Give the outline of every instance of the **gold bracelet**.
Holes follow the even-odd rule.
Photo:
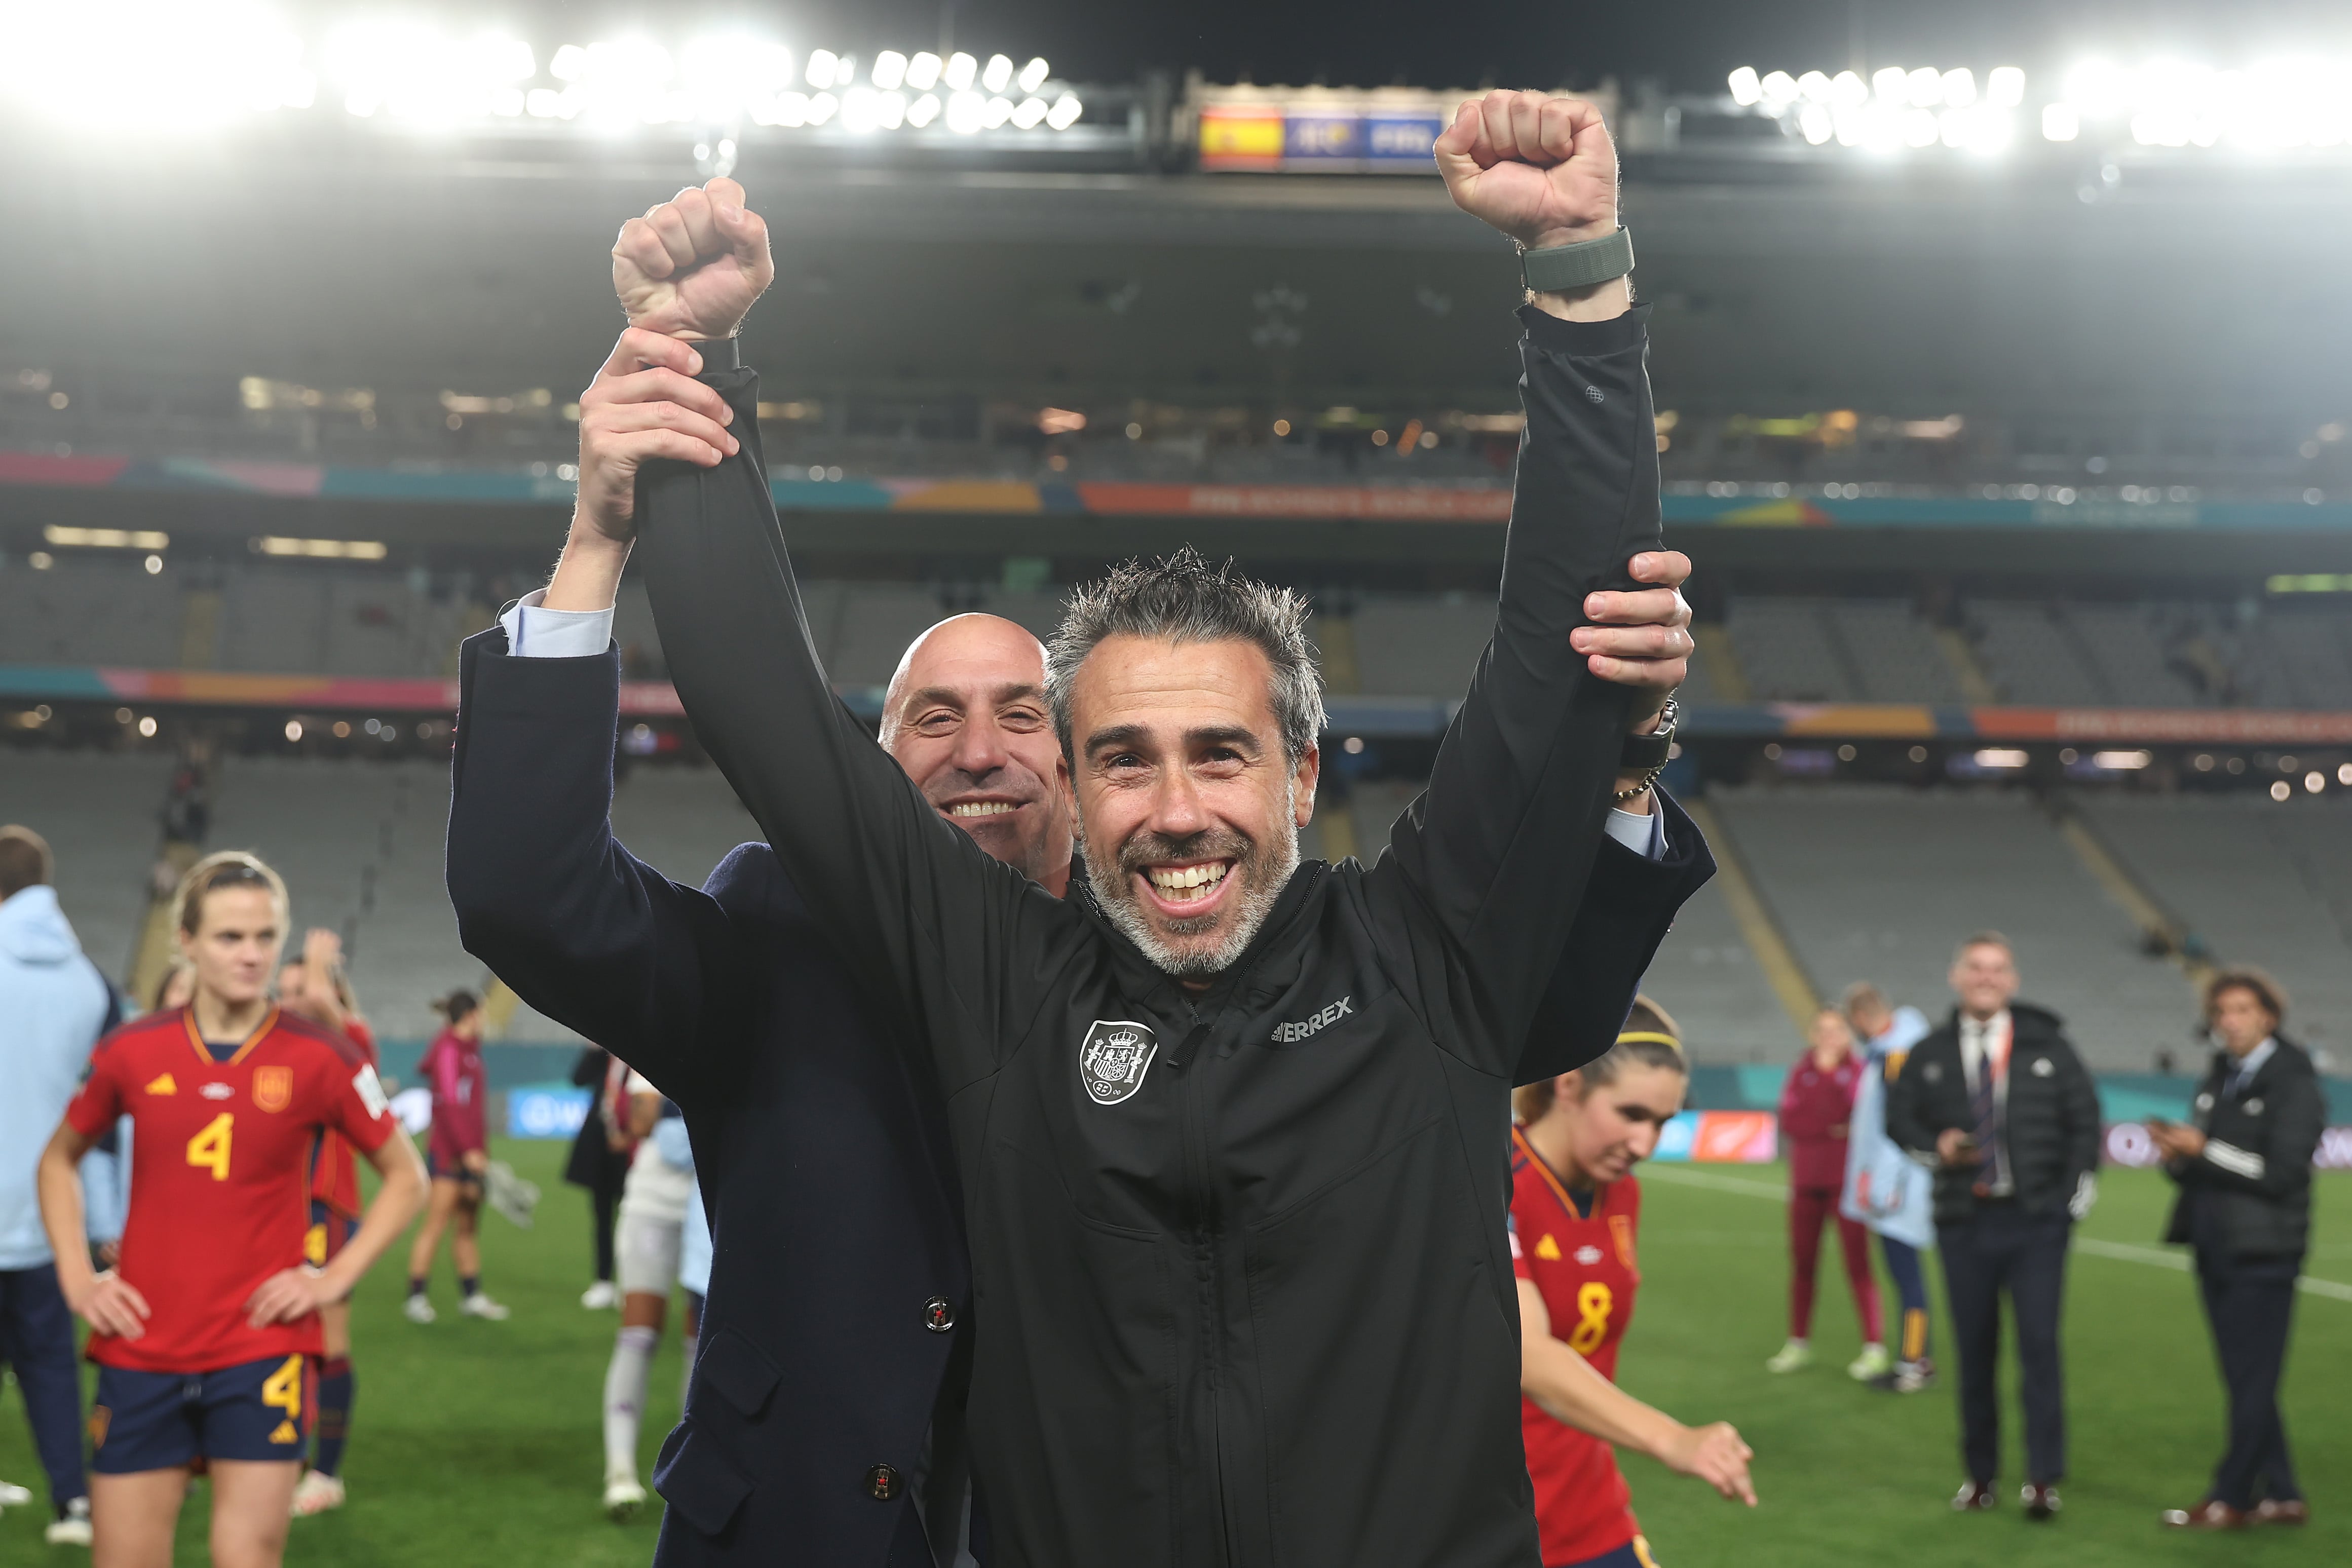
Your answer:
[[[1615,791],[1612,797],[1612,805],[1621,807],[1652,789],[1665,768],[1663,763],[1647,770],[1639,784],[1625,789]]]

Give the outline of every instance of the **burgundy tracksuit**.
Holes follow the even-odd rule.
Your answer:
[[[1850,1053],[1833,1071],[1822,1071],[1809,1050],[1790,1071],[1779,1105],[1780,1135],[1790,1160],[1791,1189],[1789,1211],[1791,1261],[1790,1335],[1801,1339],[1810,1338],[1821,1230],[1824,1220],[1835,1217],[1846,1273],[1867,1343],[1882,1343],[1882,1309],[1869,1258],[1867,1228],[1838,1213],[1847,1161],[1848,1130],[1857,1088],[1867,1064],[1858,1053]]]

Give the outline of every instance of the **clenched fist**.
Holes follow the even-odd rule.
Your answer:
[[[748,208],[742,186],[722,176],[699,188],[688,188],[624,225],[613,251],[614,288],[631,326],[688,340],[730,337],[775,275],[764,222]]]
[[[1464,103],[1433,146],[1436,162],[1456,205],[1530,249],[1605,237],[1617,227],[1618,168],[1613,145],[1598,108],[1586,100],[1532,91],[1495,91]]]

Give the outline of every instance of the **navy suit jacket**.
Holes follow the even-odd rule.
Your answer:
[[[715,1239],[713,1273],[684,1419],[664,1446],[654,1480],[667,1503],[657,1564],[794,1561],[868,1568],[921,1559],[907,1488],[875,1485],[876,1466],[914,1474],[937,1406],[960,1407],[971,1324],[969,1269],[944,1106],[919,1052],[849,982],[822,922],[805,908],[765,843],[737,847],[699,890],[679,885],[628,853],[610,831],[619,658],[515,659],[496,628],[464,644],[446,876],[465,946],[530,1005],[609,1049],[645,1074],[684,1111]],[[1675,911],[1714,869],[1696,828],[1664,797],[1668,855],[1655,863],[1605,841],[1520,1076],[1562,1071],[1608,1049]]]

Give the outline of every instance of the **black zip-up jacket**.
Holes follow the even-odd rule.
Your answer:
[[[2218,1052],[2195,1098],[2191,1122],[2208,1136],[2204,1150],[2196,1159],[2168,1159],[2164,1169],[2181,1189],[2164,1238],[2169,1242],[2193,1245],[2201,1255],[2228,1259],[2301,1257],[2307,1247],[2314,1157],[2324,1134],[2326,1115],[2325,1093],[2308,1053],[2286,1039],[2275,1036],[2275,1049],[2245,1086],[2233,1095],[2225,1091],[2234,1063],[2227,1052]]]
[[[2059,1017],[2032,1004],[2013,1003],[2006,1113],[2014,1201],[2030,1215],[2066,1214],[2080,1197],[2086,1207],[2100,1153],[2101,1129],[2095,1083],[2065,1035]],[[1958,1009],[1913,1048],[1887,1100],[1887,1133],[1900,1145],[1919,1154],[1933,1155],[1940,1133],[1948,1128],[1973,1130],[1975,1122],[1959,1040]],[[1937,1225],[1963,1224],[1976,1213],[1974,1185],[1983,1171],[1977,1165],[1937,1167],[1934,1179],[1934,1212]]]
[[[698,731],[862,984],[928,1044],[948,1103],[968,1217],[978,1323],[969,1427],[998,1563],[1038,1567],[1533,1568],[1539,1557],[1520,1438],[1516,1294],[1505,1236],[1507,1095],[1601,839],[1631,693],[1591,677],[1570,643],[1590,591],[1624,585],[1627,557],[1659,541],[1658,484],[1643,309],[1601,323],[1568,323],[1526,308],[1522,387],[1527,416],[1496,632],[1439,751],[1430,784],[1376,865],[1302,865],[1240,960],[1198,995],[1148,963],[1083,894],[1058,901],[985,854],[934,810],[834,697],[814,652],[759,458],[755,377],[741,369],[704,373],[733,407],[743,452],[710,471],[661,464],[639,480],[640,555],[672,674]]]

